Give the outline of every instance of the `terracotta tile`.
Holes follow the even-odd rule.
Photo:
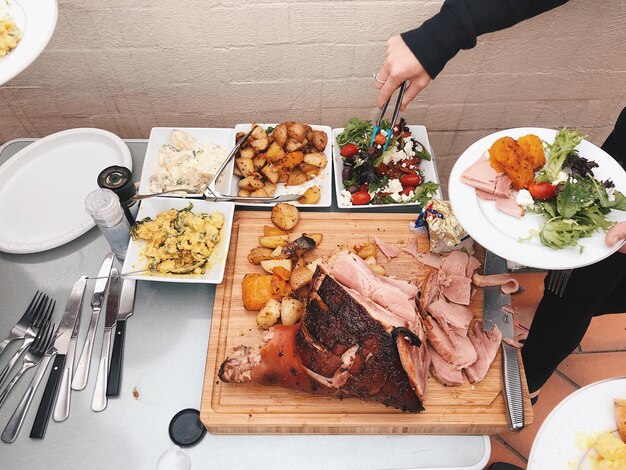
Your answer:
[[[581,387],[603,379],[620,376],[626,376],[626,352],[598,352],[592,353],[572,354],[561,363],[558,370],[574,382]]]
[[[490,465],[496,462],[501,462],[513,464],[518,466],[522,468],[526,468],[527,462],[519,457],[517,454],[504,444],[497,438],[492,435],[490,439],[492,448],[491,455],[487,468]]]
[[[622,314],[611,314],[593,318],[590,326],[585,336],[581,342],[582,351],[596,351],[619,350],[626,351],[626,315]]]
[[[541,425],[546,417],[561,400],[576,390],[574,386],[558,374],[553,374],[541,391],[540,397],[537,403],[533,408],[534,416],[534,421],[519,433],[515,432],[508,432],[497,435],[502,439],[519,453],[527,459],[530,453],[534,439]]]
[[[521,273],[513,275],[518,281],[523,289],[523,292],[512,296],[512,304],[515,308],[517,314],[515,320],[520,326],[516,329],[518,339],[524,339],[527,335],[527,331],[531,324],[537,307],[543,295],[545,272],[537,272],[535,273]]]

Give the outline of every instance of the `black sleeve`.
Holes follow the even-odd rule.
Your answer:
[[[442,6],[440,12],[425,22],[418,28],[401,34],[402,38],[432,78],[436,77],[441,71],[449,60],[453,58],[461,49],[469,49],[474,47],[479,35],[507,28],[561,5],[569,0],[446,0]]]

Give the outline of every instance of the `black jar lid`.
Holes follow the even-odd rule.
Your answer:
[[[136,193],[136,189],[132,177],[132,172],[126,167],[116,165],[105,168],[98,176],[97,181],[99,187],[102,188],[111,190],[117,194],[121,202],[129,201]]]
[[[189,447],[195,445],[203,438],[206,433],[206,429],[200,420],[200,415],[199,410],[190,408],[179,411],[172,419],[169,425],[169,435],[172,442],[181,447]]]

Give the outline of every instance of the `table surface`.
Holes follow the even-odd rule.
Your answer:
[[[173,446],[168,435],[168,423],[179,410],[186,408],[199,409],[215,288],[211,285],[162,283],[138,281],[134,314],[127,322],[122,386],[119,398],[111,399],[106,409],[98,414],[90,410],[102,334],[104,314],[100,319],[87,387],[81,392],[72,391],[70,419],[60,424],[51,420],[44,440],[32,440],[28,436],[46,382],[40,386],[19,436],[14,444],[1,444],[2,468],[91,469],[127,468],[136,470],[156,468],[159,456]],[[198,445],[184,450],[191,457],[191,468],[282,469],[328,468],[361,469],[423,468],[478,470],[485,466],[490,455],[489,439],[485,436],[411,436],[401,435],[355,436],[284,435],[276,436],[212,435],[208,433]],[[43,290],[58,302],[53,319],[58,322],[73,283],[81,275],[95,276],[109,247],[98,229],[94,228],[74,241],[46,252],[23,255],[0,253],[0,338],[6,337],[25,309],[36,290]],[[22,378],[0,410],[0,432],[7,423],[34,373],[31,369]],[[147,144],[146,140],[126,140],[132,154],[134,179],[138,181]],[[91,281],[87,288],[77,349],[80,355],[91,312],[88,299],[94,287]],[[0,148],[0,165],[34,140],[21,139],[9,142]],[[0,368],[9,360],[5,353],[0,361]],[[16,351],[16,344],[7,347],[7,352]]]

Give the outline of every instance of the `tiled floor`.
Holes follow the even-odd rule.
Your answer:
[[[541,391],[540,398],[534,408],[534,422],[519,433],[508,432],[491,437],[492,451],[490,462],[506,462],[525,468],[535,435],[548,414],[562,399],[579,388],[602,379],[618,376],[626,376],[626,314],[622,315],[607,315],[595,318],[579,348],[563,362]],[[518,274],[521,285],[525,288],[523,293],[513,297],[513,304],[517,309],[520,337],[524,337],[524,327],[530,326],[534,312],[543,292],[543,274],[537,273]]]

